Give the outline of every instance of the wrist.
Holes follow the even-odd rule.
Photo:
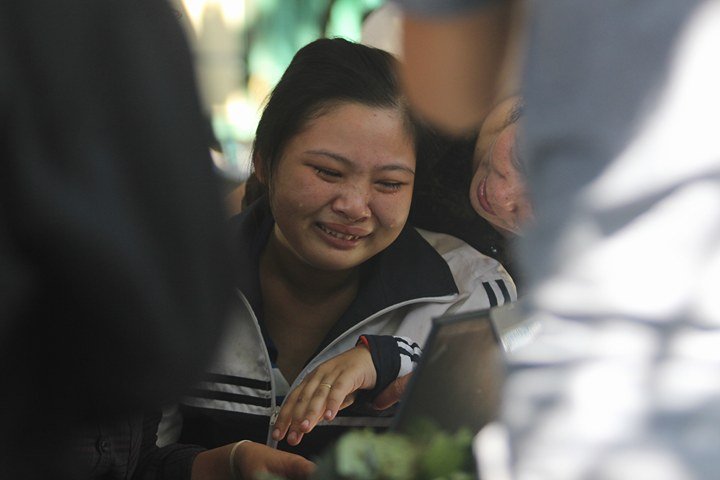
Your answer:
[[[373,389],[377,381],[377,373],[369,345],[359,343],[354,347],[360,357],[361,361],[364,366],[365,375],[364,376],[365,379],[360,389],[367,390]]]
[[[369,399],[373,399],[393,381],[396,379],[400,370],[401,360],[401,354],[397,340],[394,336],[388,335],[361,335],[356,344],[364,344],[368,346],[374,370],[374,381],[367,394]]]
[[[356,347],[363,347],[367,349],[369,352],[371,349],[370,344],[368,339],[365,335],[361,335],[358,340],[356,344]]]
[[[242,440],[235,443],[232,447],[228,456],[230,476],[232,480],[241,480],[241,476],[240,473],[243,462],[239,459],[240,455],[238,453],[239,447],[243,444],[251,440]]]

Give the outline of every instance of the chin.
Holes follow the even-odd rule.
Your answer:
[[[361,261],[357,261],[347,258],[347,254],[343,259],[335,259],[330,255],[318,255],[311,259],[308,259],[308,263],[318,270],[333,272],[331,271],[343,271],[352,269],[364,263],[368,259],[364,259]]]
[[[516,231],[515,230],[511,230],[495,225],[493,225],[494,228],[506,238],[515,238],[521,235]]]
[[[495,229],[496,229],[500,228],[491,217],[488,216],[487,212],[486,212],[478,205],[473,204],[472,206],[477,214],[477,215],[487,222]]]

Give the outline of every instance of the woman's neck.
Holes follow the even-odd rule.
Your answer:
[[[280,283],[297,298],[302,298],[311,303],[316,303],[349,289],[356,290],[359,282],[359,266],[349,270],[335,271],[330,271],[318,269],[299,259],[295,253],[279,241],[276,231],[273,230],[266,246],[261,255],[260,264],[261,274],[275,282]]]
[[[304,262],[279,241],[273,232],[260,258],[260,281],[264,305],[264,320],[270,336],[273,340],[279,353],[278,364],[286,379],[293,379],[330,330],[356,297],[359,286],[359,277],[358,268],[340,272],[330,272],[317,269]]]

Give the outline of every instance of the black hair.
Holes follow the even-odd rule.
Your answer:
[[[339,38],[325,38],[311,42],[298,51],[270,95],[259,122],[253,144],[253,160],[260,163],[268,185],[288,142],[305,127],[308,121],[322,114],[326,109],[340,102],[354,102],[373,107],[400,109],[404,116],[407,132],[414,141],[416,137],[416,123],[411,117],[405,101],[397,74],[397,61],[391,54],[385,51]]]

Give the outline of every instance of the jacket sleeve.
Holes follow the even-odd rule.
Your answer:
[[[413,371],[418,362],[422,351],[418,344],[406,337],[398,337],[387,335],[363,335],[358,339],[358,344],[363,344],[369,349],[377,375],[376,386],[368,394],[369,398],[373,399],[398,377],[403,376]]]

